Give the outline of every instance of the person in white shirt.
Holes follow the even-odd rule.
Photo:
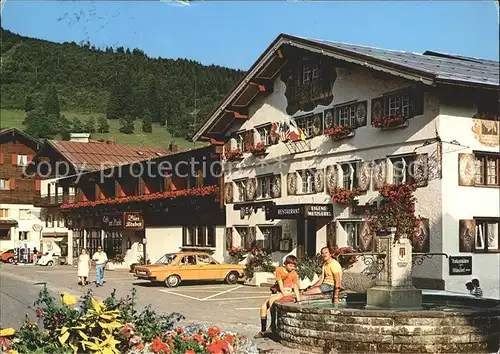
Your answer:
[[[96,286],[98,287],[103,285],[104,271],[105,266],[108,261],[107,255],[103,251],[101,246],[99,246],[97,252],[93,254],[92,260],[95,262],[96,266]]]

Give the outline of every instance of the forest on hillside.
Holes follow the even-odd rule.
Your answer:
[[[129,134],[133,132],[135,119],[143,120],[142,126],[147,130],[151,123],[158,123],[164,126],[173,136],[182,137],[192,134],[194,126],[204,119],[245,72],[214,65],[206,66],[192,60],[178,59],[150,58],[139,48],[110,47],[99,49],[86,42],[78,43],[57,43],[20,36],[2,28],[1,33],[2,44],[1,49],[2,60],[1,81],[1,109],[16,109],[25,110],[27,114],[26,122],[41,121],[46,114],[58,115],[60,110],[87,113],[102,113],[109,119],[116,119],[120,121],[120,131]],[[55,123],[61,117],[52,117],[47,124],[44,120],[43,125]],[[45,127],[48,134],[61,133],[49,127]]]

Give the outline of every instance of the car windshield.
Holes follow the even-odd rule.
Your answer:
[[[175,254],[165,254],[164,256],[159,259],[156,263],[157,264],[161,264],[170,265],[175,258]]]

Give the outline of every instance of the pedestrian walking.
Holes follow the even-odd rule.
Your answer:
[[[82,248],[80,256],[79,254],[78,263],[78,277],[80,278],[81,284],[82,286],[86,286],[90,268],[91,268],[91,261],[89,256],[87,253],[85,248]]]
[[[96,266],[96,286],[98,287],[103,285],[104,273],[104,268],[108,261],[108,258],[105,252],[103,251],[101,246],[99,246],[97,252],[93,254],[92,260],[95,262]]]

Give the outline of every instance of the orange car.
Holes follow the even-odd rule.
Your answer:
[[[16,255],[13,249],[8,249],[10,250],[6,250],[0,253],[0,259],[2,262],[9,263],[14,263],[16,256]]]
[[[152,282],[163,282],[168,287],[176,287],[180,284],[182,280],[221,280],[225,281],[229,284],[236,284],[244,275],[245,266],[237,264],[221,264],[215,260],[208,254],[200,252],[181,252],[166,254],[155,263],[157,264],[136,266],[134,270],[134,276],[140,279],[150,280]]]

